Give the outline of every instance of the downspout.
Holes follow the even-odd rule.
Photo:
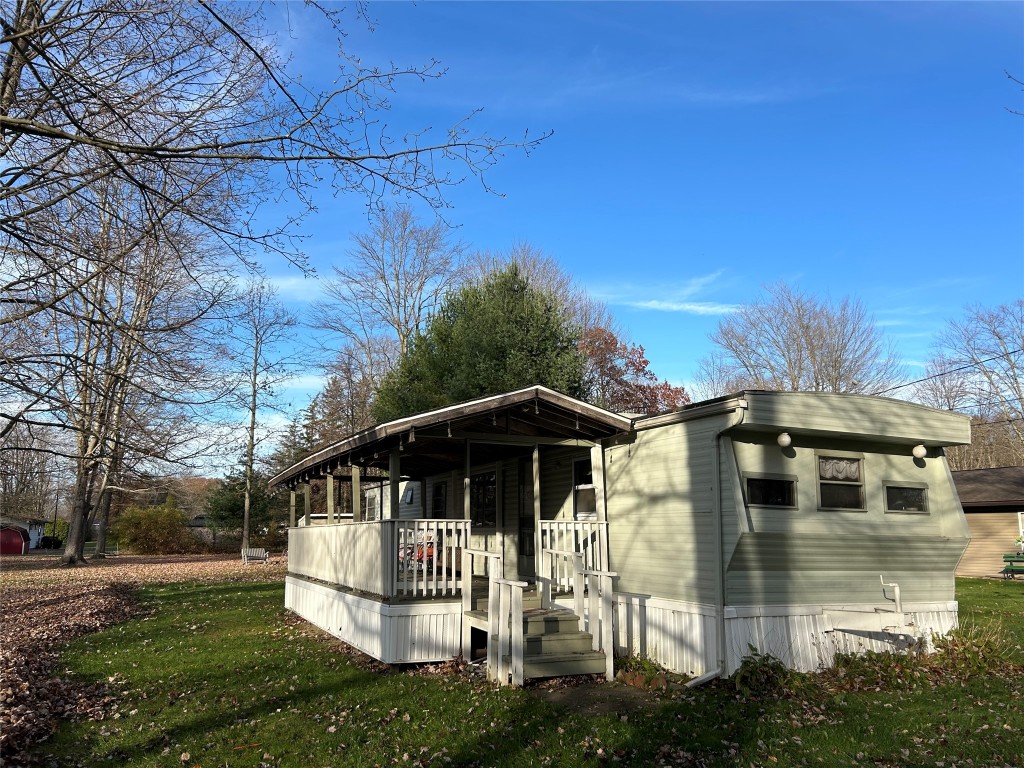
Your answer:
[[[724,540],[722,506],[720,439],[722,434],[742,424],[747,406],[746,400],[740,400],[737,406],[734,420],[716,433],[714,441],[713,508],[716,523],[714,527],[717,574],[716,583],[716,609],[718,645],[718,670],[716,675],[726,677],[727,649],[725,631],[724,605],[725,601],[725,577],[723,545]]]

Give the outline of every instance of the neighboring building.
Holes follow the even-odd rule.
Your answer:
[[[40,541],[44,534],[44,528],[47,521],[42,519],[32,518],[5,517],[0,519],[0,524],[7,526],[13,526],[24,531],[27,536],[28,549],[35,549],[39,547]]]
[[[383,520],[366,520],[363,505],[333,525],[290,528],[286,607],[383,662],[396,663],[448,659],[485,645],[490,670],[501,680],[529,677],[611,670],[610,653],[643,655],[668,668],[695,677],[731,674],[753,647],[803,671],[831,665],[835,653],[891,649],[949,631],[957,622],[953,572],[970,538],[944,456],[944,447],[970,442],[968,418],[901,401],[857,395],[746,391],[652,417],[628,418],[537,386],[404,418],[360,432],[307,457],[270,481],[291,488],[293,516],[309,509],[309,481],[325,478],[331,500],[337,483],[351,483],[357,499],[364,470],[389,473]],[[429,519],[400,520],[403,480],[422,489]],[[523,626],[524,640],[509,630]]]
[[[971,541],[956,570],[957,576],[988,577],[999,577],[1004,566],[1003,555],[1015,551],[1017,537],[1024,534],[1024,468],[1020,466],[958,471],[951,473],[971,534]]]
[[[401,481],[398,488],[399,502],[398,519],[417,519],[423,517],[422,510],[422,483],[413,481]],[[364,483],[364,520],[387,519],[389,486],[385,483],[379,482],[369,487]]]
[[[4,523],[0,525],[0,554],[9,555],[27,554],[29,550],[29,536],[27,530],[17,525],[9,523]]]

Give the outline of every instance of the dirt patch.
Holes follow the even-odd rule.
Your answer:
[[[664,695],[650,690],[644,690],[617,682],[609,682],[598,676],[577,676],[528,683],[526,690],[541,700],[564,707],[575,713],[586,715],[604,715],[626,717],[635,712],[656,710],[664,702]]]

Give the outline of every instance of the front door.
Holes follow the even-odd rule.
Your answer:
[[[536,527],[533,502],[532,459],[521,459],[518,463],[516,504],[518,521],[517,541],[518,557],[518,578],[532,580],[536,577],[535,546],[536,538]]]

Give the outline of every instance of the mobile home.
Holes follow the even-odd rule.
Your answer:
[[[953,572],[970,536],[945,460],[944,447],[969,442],[969,422],[961,416],[895,400],[857,395],[745,391],[644,419],[615,414],[538,386],[395,420],[346,438],[296,464],[270,481],[293,490],[286,603],[295,612],[384,662],[396,663],[448,659],[482,646],[493,674],[503,680],[574,672],[610,672],[612,654],[639,654],[693,678],[733,672],[752,646],[804,671],[830,665],[836,652],[903,647],[949,631],[957,622]],[[361,508],[343,521],[334,501],[341,483],[352,483],[356,499],[364,469],[387,473],[387,502],[379,519],[367,520]],[[308,508],[308,482],[327,478],[329,526],[294,527]],[[402,482],[419,488],[421,518],[401,520]]]

